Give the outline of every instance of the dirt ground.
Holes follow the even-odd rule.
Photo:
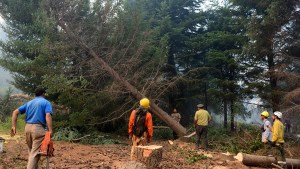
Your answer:
[[[116,144],[94,145],[86,145],[75,143],[56,141],[54,142],[55,152],[55,157],[50,159],[50,168],[53,169],[117,169],[129,161],[130,151],[131,148],[129,144]],[[250,169],[250,168],[233,159],[233,156],[224,155],[223,152],[213,152],[209,151],[205,152],[200,150],[198,151],[194,150],[194,144],[175,140],[173,145],[170,145],[168,141],[155,141],[150,144],[163,146],[163,158],[160,165],[160,169]],[[14,137],[13,139],[8,136],[3,136],[7,139],[4,145],[4,153],[0,154],[0,169],[22,169],[26,168],[27,158],[27,148],[23,137],[21,136]],[[198,154],[199,156],[203,155],[208,157],[208,159],[197,161],[193,163],[189,163],[187,159]],[[40,162],[40,168],[44,169],[46,165],[46,160],[43,156]],[[253,166],[251,169],[255,169]]]

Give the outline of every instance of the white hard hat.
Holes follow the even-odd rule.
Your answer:
[[[278,111],[276,111],[275,110],[274,115],[281,119],[282,117],[282,113]]]

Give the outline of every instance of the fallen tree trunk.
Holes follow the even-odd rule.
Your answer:
[[[140,93],[137,89],[124,79],[111,67],[101,58],[99,57],[93,49],[87,46],[85,42],[78,36],[75,35],[63,20],[59,20],[58,23],[59,25],[74,42],[83,49],[88,52],[90,56],[92,56],[95,61],[99,64],[100,64],[102,68],[108,72],[114,80],[123,85],[132,95],[134,97],[139,100],[145,97],[144,95]],[[186,134],[186,129],[171,117],[164,111],[157,106],[152,100],[150,106],[150,111],[154,113],[156,115],[162,120],[167,123],[168,126],[174,130],[177,134],[182,135]]]
[[[239,161],[241,161],[244,165],[251,166],[268,167],[273,166],[270,164],[275,163],[276,165],[277,161],[275,157],[261,156],[251,155],[242,153],[238,153],[237,156],[233,157]]]
[[[278,162],[276,158],[275,157],[261,156],[253,155],[242,153],[238,153],[234,158],[241,162],[245,165],[249,166],[266,167],[270,167],[274,166],[271,164],[278,164]],[[292,159],[288,158],[286,160],[287,167],[293,169],[300,169],[300,160],[296,159]]]
[[[300,169],[300,159],[293,159],[287,158],[286,160],[287,166],[288,168],[295,169]]]
[[[137,146],[134,153],[135,153],[136,159],[139,162],[141,162],[146,165],[146,167],[150,169],[154,168],[158,168],[160,163],[162,159],[162,153],[163,151],[162,146],[152,145],[148,146]]]

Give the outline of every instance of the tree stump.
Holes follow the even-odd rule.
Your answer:
[[[157,168],[158,168],[160,161],[161,163],[162,157],[162,153],[163,151],[162,146],[152,145],[148,146],[137,146],[135,150],[136,160],[145,164],[147,168],[152,168],[150,169]]]

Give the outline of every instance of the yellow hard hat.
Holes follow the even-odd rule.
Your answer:
[[[263,111],[261,114],[262,116],[269,117],[269,113],[267,111]]]
[[[144,98],[140,100],[140,106],[142,106],[144,108],[149,108],[150,107],[150,103],[149,99],[145,98]]]

